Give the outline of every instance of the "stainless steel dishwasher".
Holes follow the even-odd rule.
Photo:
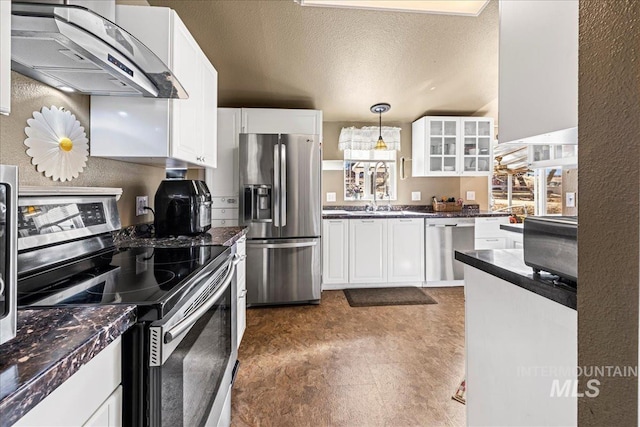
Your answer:
[[[464,279],[464,273],[463,264],[454,258],[454,251],[474,250],[474,234],[475,218],[427,218],[425,230],[425,265],[427,286],[437,284],[433,282],[446,282]]]

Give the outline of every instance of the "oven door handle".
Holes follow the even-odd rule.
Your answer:
[[[196,323],[224,293],[232,281],[237,265],[241,259],[236,253],[232,258],[229,269],[222,283],[214,294],[202,305],[188,316],[181,320],[165,332],[163,341],[166,345],[182,334]]]

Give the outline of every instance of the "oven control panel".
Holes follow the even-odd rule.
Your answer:
[[[34,204],[19,206],[18,219],[18,228],[19,238],[61,232],[104,224],[107,222],[104,205],[100,202],[85,203],[44,204],[40,205]]]

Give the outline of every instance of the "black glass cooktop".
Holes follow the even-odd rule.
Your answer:
[[[27,277],[20,278],[18,282],[18,306],[23,307],[98,304],[134,304],[138,306],[138,317],[151,313],[150,320],[161,317],[169,310],[187,293],[202,280],[206,280],[209,271],[224,263],[230,253],[230,248],[217,246],[197,246],[186,248],[129,248],[104,252],[76,262]]]

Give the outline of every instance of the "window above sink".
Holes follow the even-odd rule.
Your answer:
[[[396,150],[344,150],[344,201],[374,200],[374,184],[376,193],[376,200],[397,200],[397,179]]]

